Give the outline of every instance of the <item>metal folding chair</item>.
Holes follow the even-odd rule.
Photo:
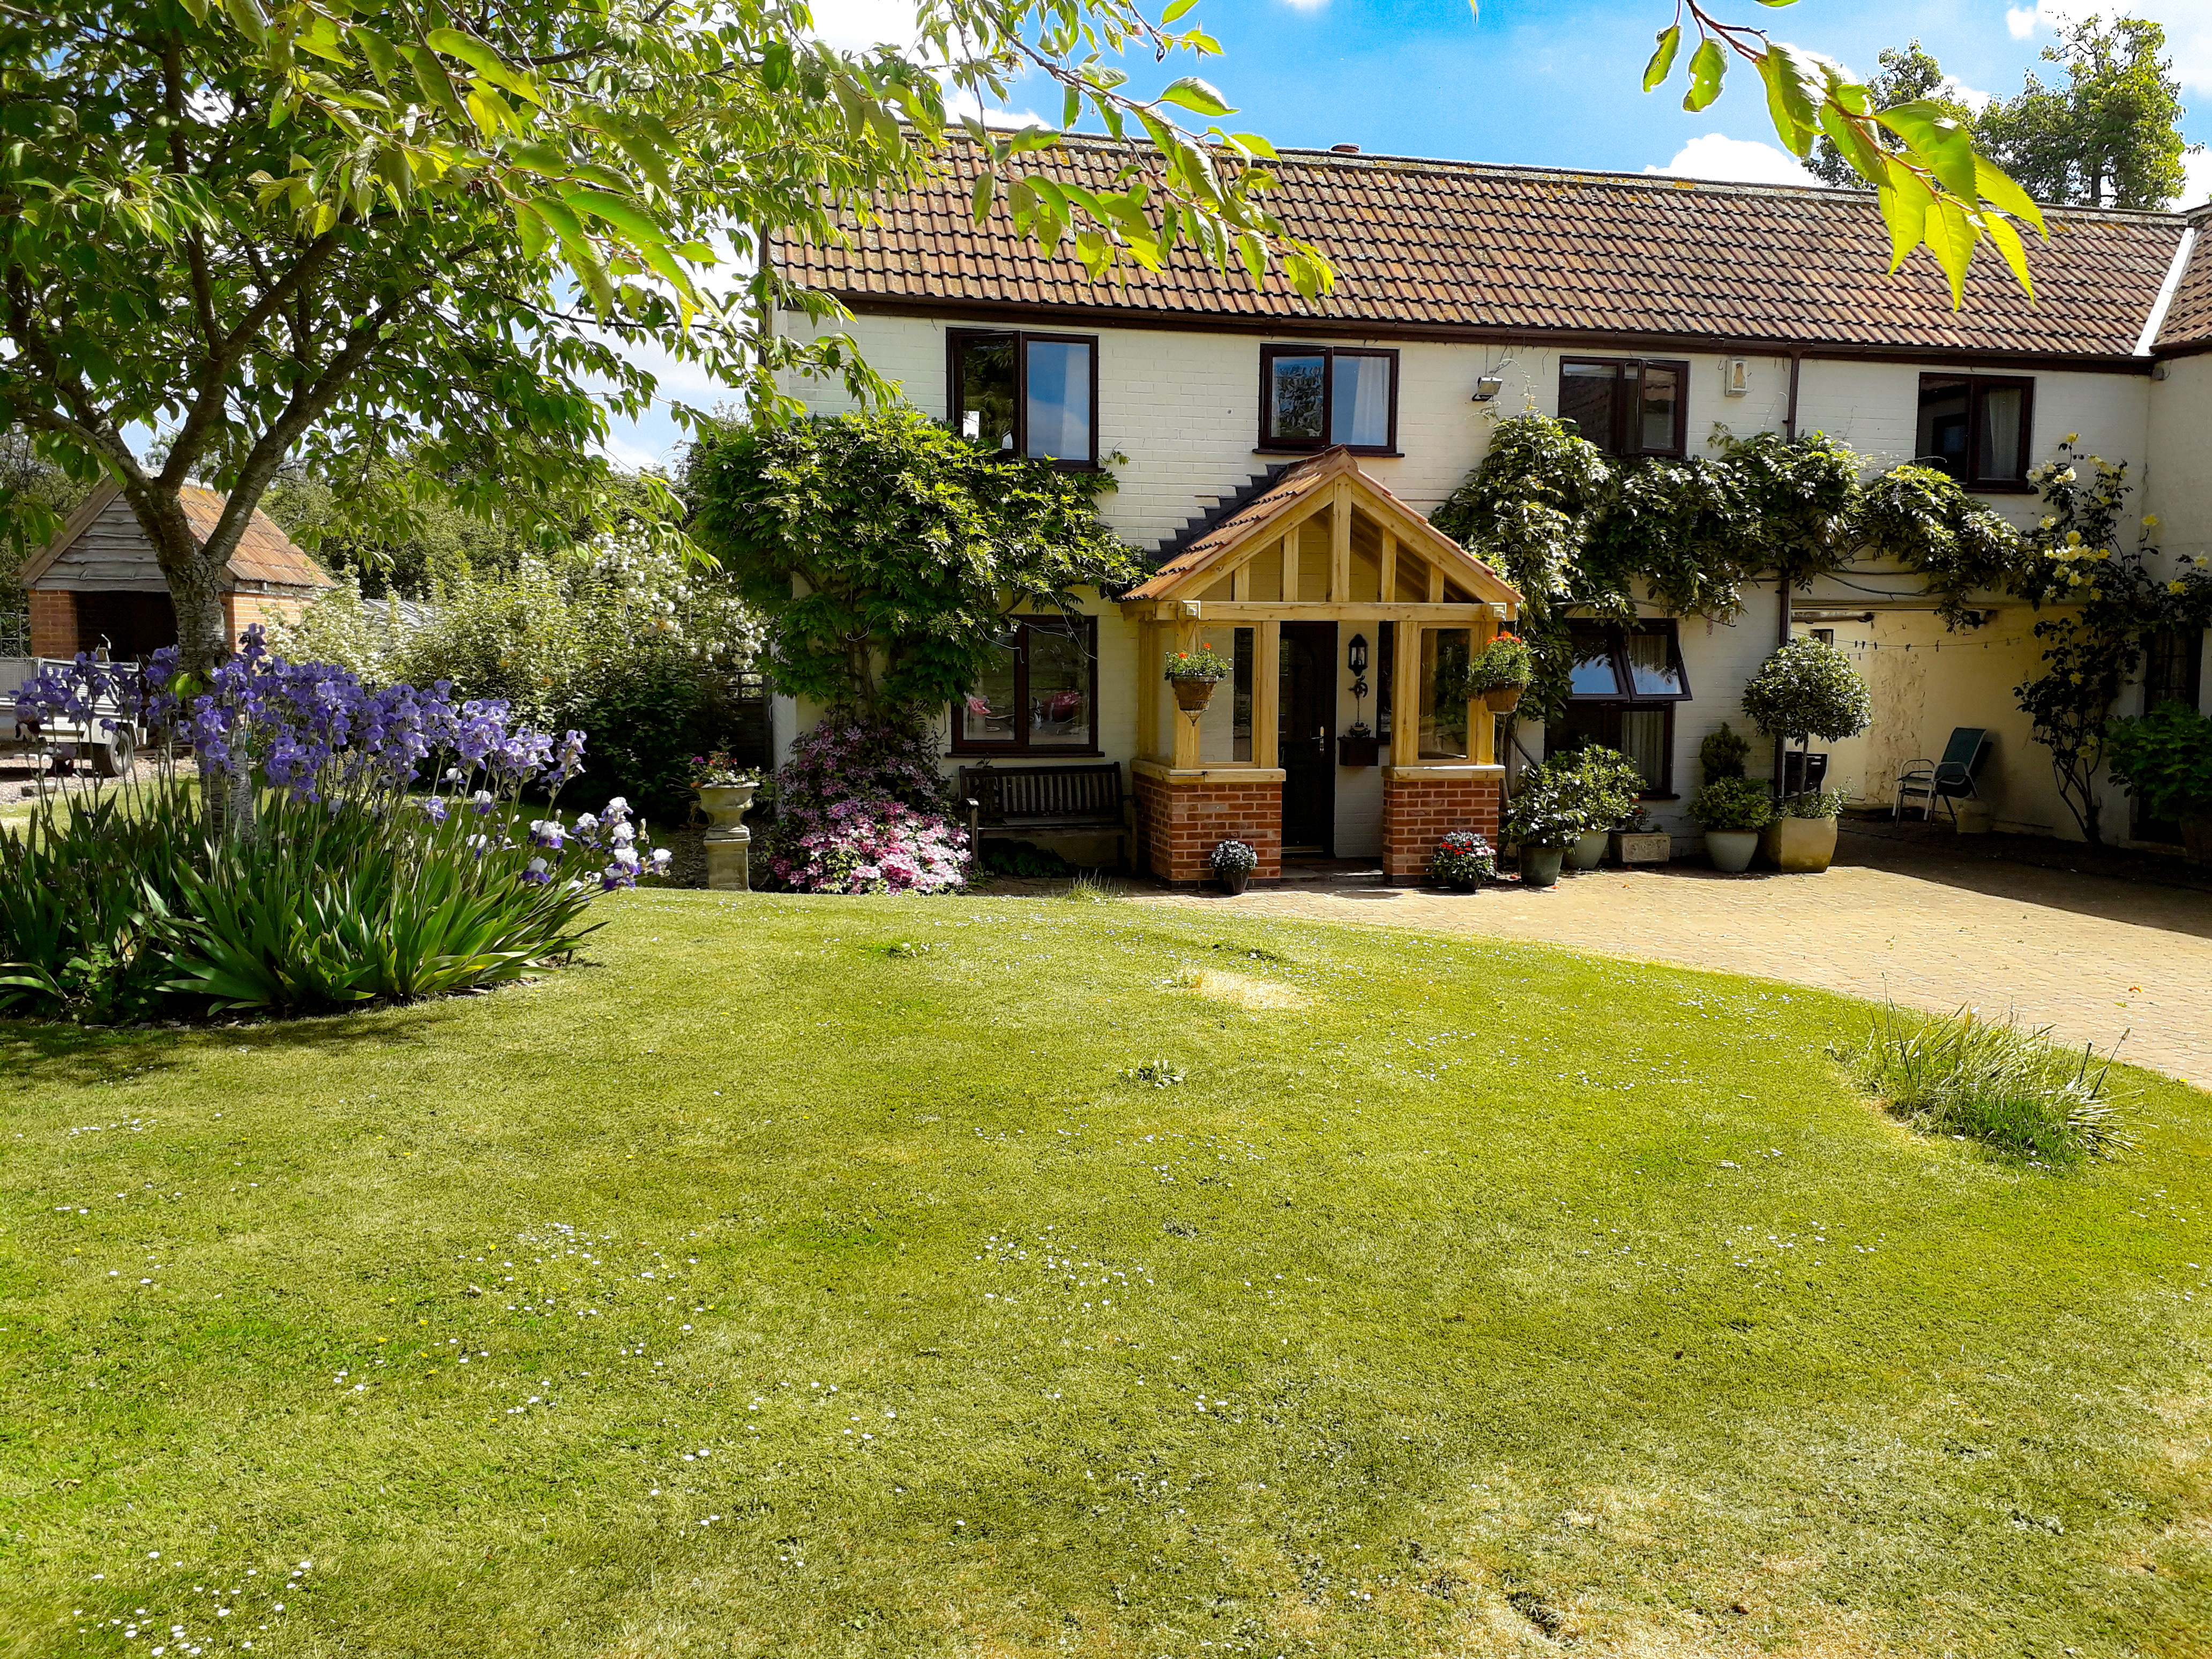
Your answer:
[[[1917,803],[1925,821],[1932,821],[1933,808],[1940,800],[1955,825],[1957,814],[1954,803],[1960,799],[1978,800],[1977,777],[1994,744],[1987,728],[1954,728],[1941,760],[1916,759],[1897,777],[1892,820],[1899,821],[1907,806]]]

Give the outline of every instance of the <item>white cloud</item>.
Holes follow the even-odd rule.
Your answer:
[[[2033,7],[2024,8],[2007,8],[2006,21],[2010,37],[2017,40],[2028,40],[2035,31],[2038,21],[2038,10]]]
[[[1684,145],[1665,167],[1650,166],[1644,170],[1650,174],[1717,180],[1778,184],[1817,185],[1821,182],[1779,147],[1758,141],[1734,139],[1716,132],[1692,139]]]
[[[1325,8],[1329,0],[1285,0],[1285,3],[1289,4],[1292,9],[1304,12],[1315,12]]]
[[[810,7],[814,21],[814,34],[832,46],[847,52],[861,52],[884,42],[904,47],[913,42],[915,34],[915,8],[910,0],[813,0]]]
[[[2159,0],[2147,9],[2166,30],[2168,53],[2183,88],[2212,92],[2212,0]],[[2014,40],[2028,40],[2039,30],[2056,33],[2060,27],[2094,13],[2108,18],[2129,13],[2130,8],[2088,3],[2087,0],[2036,0],[2033,7],[2008,7],[2006,13],[2007,26]]]
[[[2182,191],[2168,206],[2172,208],[2185,209],[2203,205],[2212,198],[2212,151],[2200,150],[2183,156],[2185,179]]]

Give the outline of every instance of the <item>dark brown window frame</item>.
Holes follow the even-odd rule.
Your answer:
[[[1560,358],[1561,400],[1563,404],[1566,371],[1571,366],[1602,367],[1618,370],[1632,366],[1638,369],[1639,381],[1644,370],[1656,368],[1674,372],[1678,386],[1672,446],[1666,449],[1628,448],[1625,443],[1628,422],[1618,396],[1614,401],[1612,434],[1596,446],[1606,454],[1626,459],[1645,457],[1680,459],[1686,455],[1691,368],[1686,360],[1571,355]],[[1616,372],[1616,389],[1621,380]]]
[[[1627,689],[1624,694],[1568,694],[1566,702],[1571,709],[1615,710],[1622,714],[1660,710],[1666,715],[1661,750],[1661,775],[1656,786],[1644,792],[1641,799],[1656,800],[1678,799],[1673,782],[1676,708],[1692,700],[1677,624],[1673,619],[1644,619],[1632,624],[1583,620],[1571,624],[1570,638],[1601,632],[1606,636],[1618,684]],[[1674,694],[1637,693],[1626,650],[1626,635],[1632,631],[1661,634],[1669,641],[1673,662],[1682,690]],[[1556,751],[1547,726],[1547,757]]]
[[[1313,453],[1333,447],[1328,434],[1333,422],[1334,360],[1338,356],[1386,358],[1390,363],[1388,433],[1382,446],[1345,446],[1353,454],[1397,456],[1401,354],[1395,348],[1339,347],[1316,343],[1273,343],[1261,344],[1259,362],[1258,434],[1255,449],[1260,452]],[[1322,434],[1315,440],[1279,438],[1272,433],[1271,365],[1279,356],[1304,357],[1319,355],[1323,360],[1322,407]]]
[[[1018,756],[1031,758],[1095,758],[1103,752],[1099,744],[1099,664],[1097,616],[1023,615],[1006,617],[1008,626],[1017,629],[1015,704],[1024,714],[1018,735],[1009,741],[992,742],[964,737],[965,702],[957,699],[951,703],[950,754],[963,756]],[[1026,718],[1029,703],[1029,635],[1031,627],[1047,625],[1063,629],[1075,623],[1083,623],[1085,655],[1089,668],[1087,698],[1089,733],[1087,744],[1030,744]]]
[[[1915,447],[1918,447],[1920,419],[1930,382],[1963,382],[1967,387],[1968,416],[1964,476],[1958,480],[1969,492],[2028,495],[2036,493],[2035,487],[2027,478],[2032,459],[2036,377],[1960,373],[1923,372],[1918,377],[1915,412]],[[1984,480],[1977,474],[1981,448],[1983,400],[1987,390],[2016,388],[2022,390],[2018,478]],[[1916,456],[1916,461],[1946,471],[1936,457]]]
[[[961,400],[960,346],[966,340],[1011,339],[1016,343],[1013,458],[1034,460],[1066,471],[1098,471],[1100,349],[1098,335],[987,328],[948,329],[946,335],[946,423],[956,434],[961,430]],[[1027,405],[1028,347],[1032,343],[1083,344],[1090,349],[1089,454],[1083,459],[1028,457]]]

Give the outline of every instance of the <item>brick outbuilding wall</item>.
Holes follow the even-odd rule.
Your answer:
[[[1399,776],[1397,769],[1386,769],[1383,778],[1382,831],[1384,880],[1394,884],[1416,884],[1425,878],[1429,860],[1445,832],[1468,828],[1482,833],[1495,845],[1498,834],[1503,777],[1501,767],[1437,768],[1443,775]]]
[[[74,593],[65,591],[33,590],[27,594],[31,652],[35,657],[66,659],[76,652],[76,623]]]
[[[1251,776],[1223,772],[1174,774],[1146,765],[1133,770],[1139,868],[1175,885],[1197,884],[1212,878],[1207,855],[1219,841],[1231,838],[1249,842],[1260,855],[1251,879],[1271,882],[1281,878],[1281,773],[1270,771]]]

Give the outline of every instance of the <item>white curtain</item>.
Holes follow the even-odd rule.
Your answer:
[[[1389,439],[1389,398],[1391,362],[1385,356],[1339,355],[1334,358],[1331,437],[1332,443],[1379,448],[1388,445]]]

